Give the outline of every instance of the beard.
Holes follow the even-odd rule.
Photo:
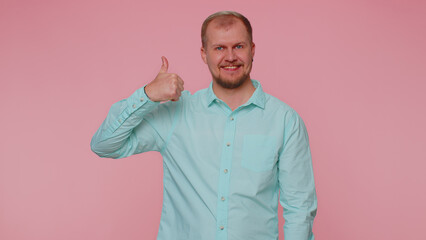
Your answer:
[[[245,74],[243,74],[243,75],[236,80],[237,81],[232,81],[226,80],[222,78],[213,76],[213,79],[215,82],[216,83],[223,88],[228,89],[234,89],[240,87],[247,79],[251,80],[250,79],[249,75]]]

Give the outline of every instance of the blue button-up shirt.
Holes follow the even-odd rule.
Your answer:
[[[251,80],[256,89],[248,102],[233,111],[221,100],[215,96],[211,83],[209,88],[201,90],[192,95],[184,90],[179,101],[162,103],[152,102],[146,95],[143,88],[139,89],[128,98],[114,104],[111,108],[107,117],[94,136],[91,143],[92,150],[101,157],[120,158],[148,151],[159,151],[163,157],[164,179],[163,205],[158,236],[158,240],[278,240],[278,200],[284,208],[284,234],[286,240],[313,240],[312,226],[317,207],[317,203],[308,137],[304,123],[298,114],[290,107],[276,98],[263,92],[259,81]]]

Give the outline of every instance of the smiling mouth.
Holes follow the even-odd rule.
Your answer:
[[[231,66],[222,66],[221,68],[227,71],[235,71],[241,67],[241,65],[233,65]]]

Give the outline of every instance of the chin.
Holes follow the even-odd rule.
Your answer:
[[[248,76],[242,76],[237,79],[233,80],[223,79],[219,77],[220,78],[213,77],[215,82],[216,83],[223,88],[230,89],[235,89],[241,86],[245,82],[246,82],[248,78],[249,80]]]

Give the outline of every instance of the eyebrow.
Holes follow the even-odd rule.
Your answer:
[[[212,47],[227,47],[223,44],[212,44]],[[247,45],[247,43],[243,42],[239,42],[235,44],[234,43],[233,47],[240,45]]]

